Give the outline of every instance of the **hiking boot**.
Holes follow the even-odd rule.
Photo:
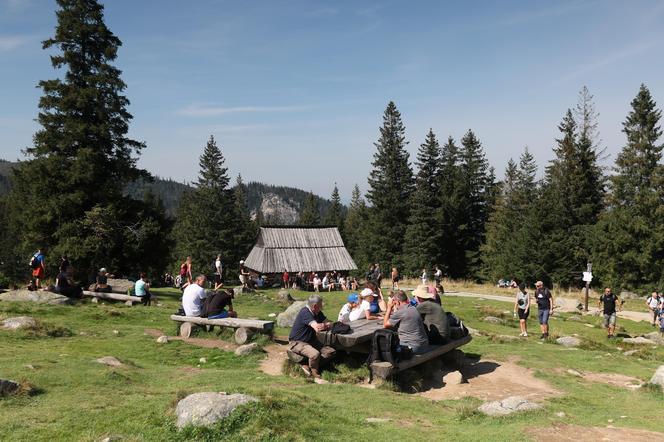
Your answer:
[[[311,375],[316,379],[320,379],[321,377],[321,376],[318,370],[312,368],[311,371]]]
[[[301,365],[301,368],[304,373],[308,376],[312,376],[312,371],[308,365]]]

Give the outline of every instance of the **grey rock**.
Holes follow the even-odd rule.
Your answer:
[[[169,337],[164,335],[157,338],[156,342],[160,344],[164,344],[169,342],[168,338]]]
[[[578,338],[571,336],[564,336],[557,339],[556,338],[556,343],[565,347],[571,348],[572,347],[577,347],[581,344],[581,340]]]
[[[630,338],[624,338],[623,341],[625,343],[637,344],[656,345],[656,342],[652,340],[639,336],[640,337]]]
[[[483,317],[483,321],[495,324],[503,324],[506,322],[502,319],[494,316],[488,316],[484,318]]]
[[[478,330],[470,327],[467,327],[468,330],[470,335],[473,336],[480,336],[484,335]]]
[[[234,353],[238,356],[243,356],[251,354],[254,351],[258,349],[258,344],[256,343],[249,343],[251,344],[242,345],[237,348],[236,349]]]
[[[259,401],[254,397],[242,394],[234,394],[228,395],[224,393],[206,392],[198,393],[192,394],[179,401],[176,408],[177,426],[182,428],[188,425],[201,426],[208,426],[212,425],[226,417],[238,406],[252,402]]]
[[[282,313],[278,314],[277,319],[277,325],[280,327],[292,327],[295,319],[300,310],[307,305],[307,301],[297,301],[292,304]]]
[[[370,417],[365,419],[365,421],[368,423],[385,423],[390,421],[390,419],[388,418],[381,418]]]
[[[0,397],[7,396],[14,394],[20,389],[20,385],[16,382],[9,380],[0,379]]]
[[[73,304],[77,302],[77,300],[48,291],[31,291],[24,289],[16,290],[10,291],[0,294],[0,301],[17,302],[31,302],[43,304],[60,305],[69,304]]]
[[[583,377],[583,374],[576,370],[572,369],[568,369],[567,372],[569,374],[573,376],[579,377]]]
[[[129,290],[133,290],[135,286],[135,282],[130,281],[126,279],[122,279],[108,278],[107,282],[110,287],[112,292],[122,294],[126,294]]]
[[[444,375],[442,379],[444,385],[459,385],[465,382],[462,373],[459,371],[454,371]]]
[[[660,365],[656,371],[653,375],[649,382],[651,384],[658,385],[663,388],[664,388],[664,365]]]
[[[636,293],[627,291],[621,291],[619,296],[624,300],[629,299],[639,299],[644,298],[645,300],[645,296],[642,296]]]
[[[100,442],[116,442],[121,441],[126,439],[123,436],[119,435],[110,435],[100,440]]]
[[[660,332],[651,332],[644,335],[643,336],[643,337],[652,341],[659,345],[664,345],[664,338]]]
[[[296,301],[291,295],[289,291],[284,289],[280,289],[276,298],[282,301],[286,301],[290,303],[292,303]]]
[[[16,317],[5,319],[2,323],[2,328],[14,330],[28,328],[33,328],[38,324],[34,318],[27,316],[19,316],[21,317]]]
[[[255,293],[255,290],[252,289],[247,287],[238,286],[233,289],[234,293],[237,297],[237,295],[252,293]]]
[[[582,322],[582,319],[578,316],[574,315],[567,318],[566,321],[578,322]]]
[[[107,356],[97,359],[96,358],[96,362],[102,364],[114,367],[118,367],[124,365],[116,358],[111,356]]]
[[[622,354],[625,356],[631,356],[638,352],[638,350],[630,350],[625,352]]]
[[[518,412],[533,410],[541,408],[541,405],[527,400],[521,397],[516,396],[512,396],[502,400],[489,402],[486,402],[478,408],[479,411],[490,416],[503,416]]]
[[[574,312],[579,311],[583,309],[583,304],[578,301],[579,300],[569,298],[557,297],[554,300],[554,306],[557,312]]]

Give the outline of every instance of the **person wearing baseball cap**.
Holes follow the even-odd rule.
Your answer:
[[[354,321],[360,319],[365,319],[370,320],[379,319],[379,317],[372,314],[371,311],[371,304],[374,302],[378,295],[373,292],[370,288],[365,288],[360,292],[359,297],[361,300],[361,302],[358,309],[351,311],[349,315],[349,320]]]
[[[347,303],[343,305],[339,313],[338,317],[338,321],[345,323],[350,322],[349,316],[352,311],[359,308],[359,295],[356,293],[350,293],[347,298]]]
[[[435,302],[435,296],[426,285],[419,285],[412,293],[413,297],[417,298],[418,302],[416,308],[420,314],[426,328],[430,344],[437,345],[443,345],[448,341],[449,335],[449,329],[447,316],[441,305]]]

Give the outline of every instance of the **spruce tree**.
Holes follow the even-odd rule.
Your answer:
[[[320,211],[318,201],[313,192],[309,192],[307,196],[299,218],[298,224],[308,226],[316,226],[320,225]]]
[[[335,185],[331,197],[332,203],[326,214],[324,224],[338,227],[339,231],[343,234],[344,223],[343,210],[343,206],[341,203],[341,201],[338,188],[335,182]]]
[[[394,103],[390,102],[385,110],[379,139],[375,144],[376,150],[372,164],[372,170],[368,178],[369,187],[367,198],[370,204],[367,226],[368,239],[366,248],[370,259],[374,262],[379,262],[386,268],[391,265],[403,267],[402,248],[410,211],[409,203],[414,189],[413,173],[409,163],[409,155],[406,150],[405,131],[401,116]]]
[[[445,273],[454,278],[465,277],[466,259],[461,237],[458,230],[461,224],[462,210],[462,175],[459,149],[454,139],[450,136],[442,147],[439,177],[439,208],[436,214],[440,231],[438,246],[439,253],[436,260],[444,269]]]
[[[360,191],[359,187],[356,183],[351,194],[351,199],[344,225],[344,242],[347,249],[360,269],[365,268],[369,263],[369,257],[364,249],[366,242],[366,236],[367,216],[368,210]]]
[[[627,142],[617,158],[614,169],[615,173],[611,178],[611,192],[608,198],[608,211],[602,214],[597,229],[593,270],[605,284],[628,288],[644,288],[663,283],[664,252],[662,253],[664,241],[664,227],[660,220],[664,215],[664,168],[661,163],[663,145],[660,139],[662,132],[660,125],[661,113],[646,86],[642,84],[638,93],[631,103],[631,110],[623,124]]]
[[[81,224],[92,210],[115,219],[113,237],[119,237],[127,226],[120,209],[130,203],[123,196],[123,189],[128,182],[147,174],[136,167],[137,155],[145,145],[128,137],[129,126],[132,116],[127,110],[130,101],[123,95],[126,86],[121,77],[121,71],[112,65],[122,42],[104,24],[103,6],[94,0],[58,0],[57,24],[54,37],[43,42],[43,48],[53,51],[50,62],[63,77],[38,82],[43,94],[39,101],[40,111],[37,120],[40,126],[34,137],[34,144],[25,150],[27,158],[15,169],[12,196],[13,223],[20,235],[22,253],[29,253],[40,247],[48,248],[47,261],[54,271],[60,254],[67,252],[65,243],[79,244],[85,240]],[[79,271],[93,271],[93,256],[79,254],[74,262]]]
[[[440,206],[440,166],[441,152],[439,144],[431,128],[417,154],[418,173],[415,179],[416,187],[412,195],[411,208],[411,213],[405,235],[404,251],[406,266],[403,270],[410,273],[415,274],[423,268],[432,268],[436,262],[440,240],[440,227],[438,221],[437,213]]]
[[[214,260],[219,253],[224,257],[232,257],[235,261],[237,252],[235,248],[234,239],[237,232],[234,219],[235,203],[232,192],[228,188],[229,179],[223,155],[213,136],[210,137],[199,160],[200,169],[198,179],[193,190],[183,195],[177,215],[177,221],[174,227],[175,249],[175,262],[182,261],[187,256],[192,256],[194,268],[194,272],[209,273]]]

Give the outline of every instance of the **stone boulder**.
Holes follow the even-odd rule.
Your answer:
[[[664,345],[664,338],[660,332],[651,332],[644,335],[643,336],[643,337],[652,341],[659,345]]]
[[[135,286],[135,282],[126,279],[122,279],[108,278],[107,282],[110,287],[113,293],[126,294],[129,290],[133,290]]]
[[[280,289],[277,295],[278,300],[287,302],[292,303],[296,301],[291,295],[289,291],[284,289]]]
[[[254,351],[258,349],[258,344],[256,343],[249,343],[251,344],[242,345],[237,348],[234,353],[238,356],[245,356],[250,354]]]
[[[564,336],[557,339],[556,338],[556,343],[563,346],[568,348],[577,347],[581,344],[581,340],[579,338],[571,336]]]
[[[61,305],[68,304],[74,304],[78,300],[47,291],[30,291],[26,289],[22,289],[18,290],[13,290],[0,294],[0,301],[17,302],[33,302],[41,304]]]
[[[2,328],[14,330],[28,328],[33,328],[38,324],[34,318],[27,316],[21,316],[19,317],[15,317],[6,319],[2,321]]]
[[[483,321],[488,322],[494,324],[505,324],[505,320],[502,319],[494,316],[488,316],[484,318],[483,317]]]
[[[235,296],[243,294],[248,294],[255,293],[255,290],[247,287],[238,286],[233,289],[234,293]]]
[[[541,408],[541,405],[527,400],[521,397],[516,396],[512,396],[502,400],[489,402],[486,402],[478,408],[479,411],[490,416],[503,416],[518,412],[534,410]]]
[[[156,341],[157,343],[161,344],[165,344],[169,342],[168,336],[164,335],[161,335],[163,336],[158,337]]]
[[[292,327],[295,319],[300,310],[307,305],[307,301],[297,301],[292,304],[282,313],[278,314],[277,319],[277,325],[280,327]]]
[[[462,374],[461,372],[457,370],[446,374],[442,377],[442,382],[446,385],[459,385],[465,382]]]
[[[627,291],[621,291],[619,297],[624,300],[633,299],[641,299],[641,298],[645,299],[645,296],[640,295],[636,293]]]
[[[575,312],[583,310],[583,304],[575,299],[559,297],[554,298],[554,306],[557,312]]]
[[[13,381],[9,380],[0,379],[0,397],[8,396],[14,394],[19,390],[20,386],[19,384]]]
[[[192,394],[179,401],[176,408],[177,424],[178,428],[182,428],[188,425],[201,426],[208,426],[212,425],[226,417],[238,406],[252,402],[259,401],[254,397],[242,394],[233,394],[229,395],[225,393],[203,392]]]
[[[660,365],[656,371],[653,375],[649,382],[651,384],[658,385],[664,389],[664,365]]]
[[[101,364],[110,366],[114,367],[118,367],[124,365],[116,358],[111,356],[108,356],[97,359],[96,358],[96,362]]]
[[[623,341],[624,343],[637,344],[651,345],[655,345],[658,344],[654,341],[641,336],[633,338],[624,338]]]

